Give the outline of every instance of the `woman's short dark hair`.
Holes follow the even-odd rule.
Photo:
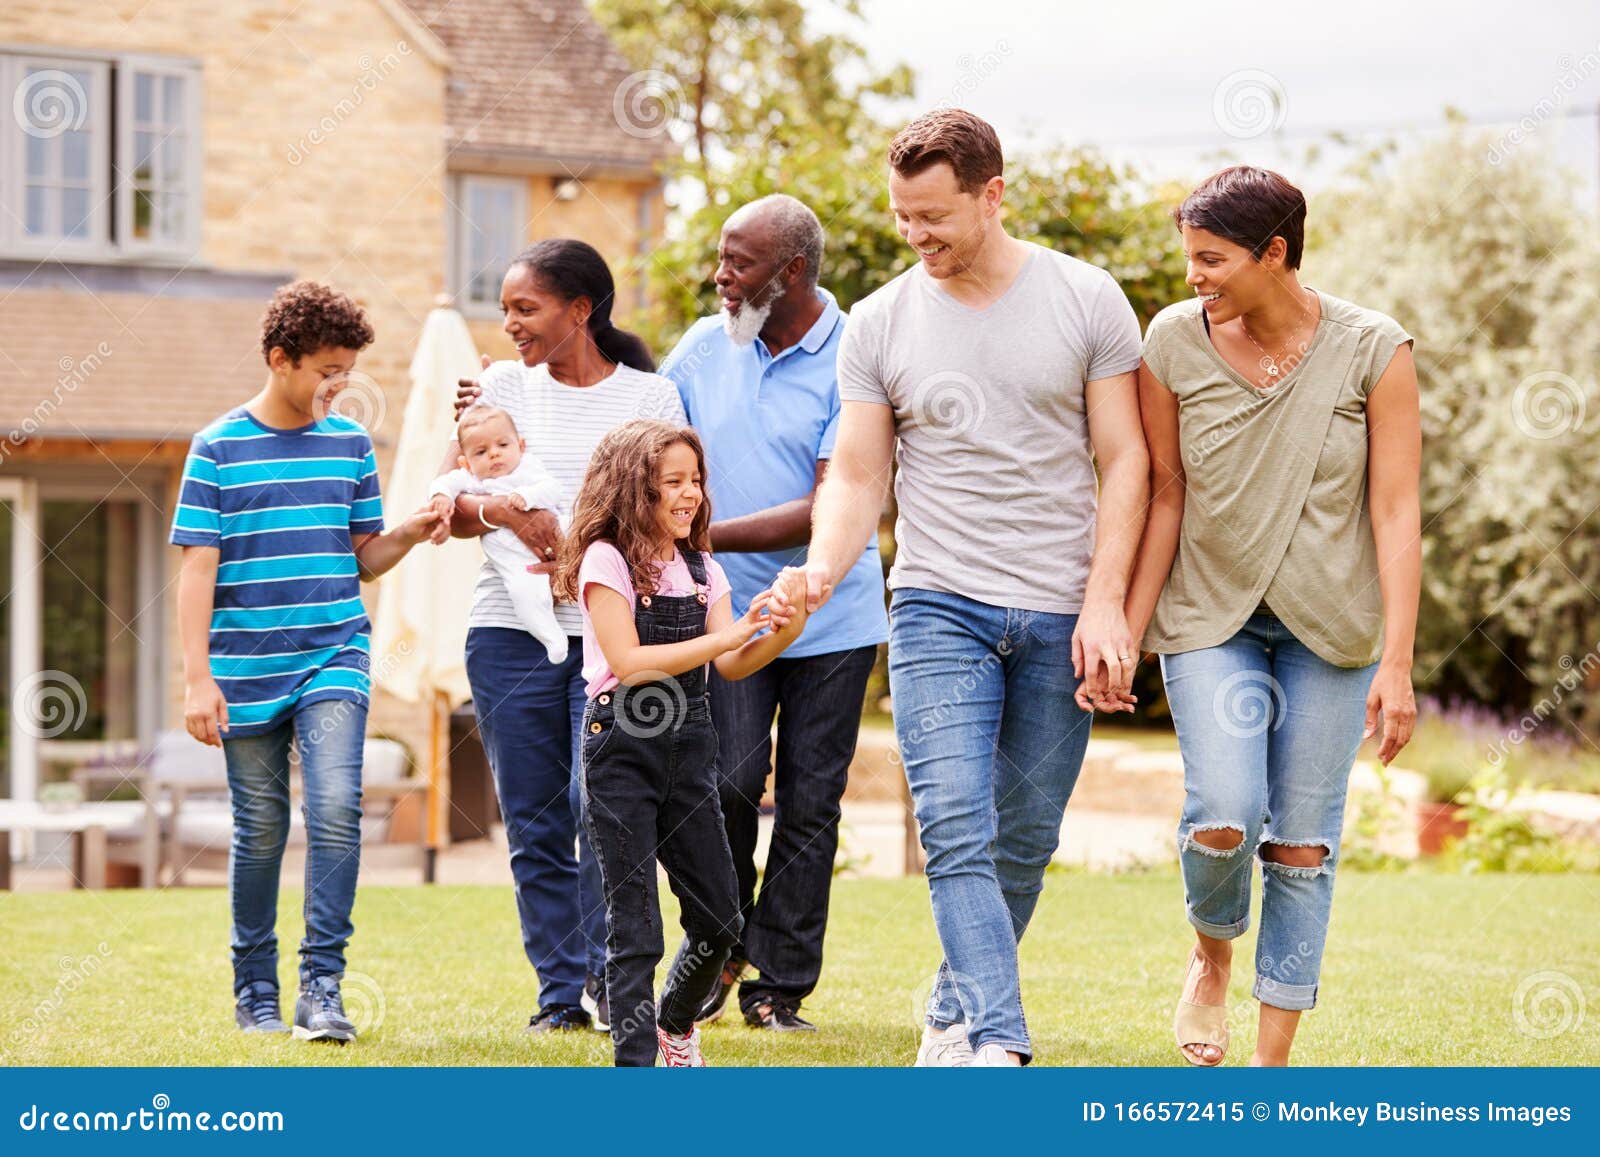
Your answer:
[[[614,279],[604,257],[589,244],[575,239],[548,239],[536,243],[519,254],[512,262],[512,266],[526,266],[544,289],[570,302],[580,297],[587,298],[592,305],[586,326],[597,348],[607,360],[646,372],[654,372],[656,364],[647,346],[638,336],[614,326],[611,316],[615,293]]]
[[[919,116],[899,132],[891,142],[888,157],[892,170],[903,177],[912,177],[941,162],[948,163],[954,171],[960,190],[969,195],[975,194],[1003,171],[1003,155],[998,137],[992,126],[972,113],[959,109],[943,108]]]
[[[1283,237],[1286,243],[1285,263],[1289,269],[1299,269],[1303,252],[1306,202],[1301,191],[1281,175],[1273,171],[1252,166],[1241,165],[1224,168],[1201,182],[1172,214],[1178,225],[1202,229],[1249,249],[1257,260],[1264,254],[1274,236]]]

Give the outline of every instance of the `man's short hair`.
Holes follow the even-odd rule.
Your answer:
[[[740,210],[770,218],[773,224],[775,239],[780,251],[780,267],[797,255],[805,258],[805,279],[814,288],[818,282],[825,240],[821,223],[812,209],[794,197],[779,193],[764,196],[747,204]]]
[[[953,169],[961,192],[975,194],[1003,171],[1003,154],[997,134],[989,123],[962,109],[938,109],[918,117],[896,135],[889,147],[889,163],[894,172],[905,177],[914,176],[939,163],[948,163]]]

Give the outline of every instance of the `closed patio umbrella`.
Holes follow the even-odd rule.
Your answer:
[[[379,581],[373,637],[372,675],[377,686],[407,701],[427,704],[430,714],[429,786],[427,823],[429,854],[428,877],[431,882],[437,850],[448,842],[450,800],[449,757],[449,712],[470,697],[464,659],[467,615],[483,553],[475,539],[453,539],[439,547],[423,543]],[[410,367],[411,384],[390,475],[384,488],[385,504],[394,512],[409,512],[422,504],[454,431],[453,404],[457,381],[480,373],[480,359],[463,317],[443,303],[427,314]]]

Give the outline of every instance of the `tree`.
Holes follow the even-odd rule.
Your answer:
[[[1600,651],[1600,469],[1591,443],[1600,408],[1594,373],[1600,354],[1600,267],[1592,220],[1576,208],[1568,182],[1550,159],[1528,148],[1510,154],[1457,126],[1448,136],[1385,167],[1368,167],[1357,186],[1314,205],[1306,274],[1311,284],[1395,316],[1413,335],[1422,394],[1424,569],[1417,659],[1419,683],[1443,697],[1462,696],[1518,712],[1543,702],[1587,731],[1600,724],[1600,696],[1572,693],[1584,676],[1593,690]]]

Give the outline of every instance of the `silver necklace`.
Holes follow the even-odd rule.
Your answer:
[[[1284,352],[1277,357],[1270,354],[1255,338],[1251,333],[1242,314],[1240,318],[1241,327],[1247,338],[1261,355],[1261,364],[1271,382],[1275,382],[1282,376],[1282,371],[1280,363],[1287,359],[1288,343],[1283,348]],[[1310,318],[1310,308],[1303,306],[1303,318]],[[1303,343],[1300,350],[1303,354],[1305,347]],[[1290,338],[1295,337],[1292,332]]]

